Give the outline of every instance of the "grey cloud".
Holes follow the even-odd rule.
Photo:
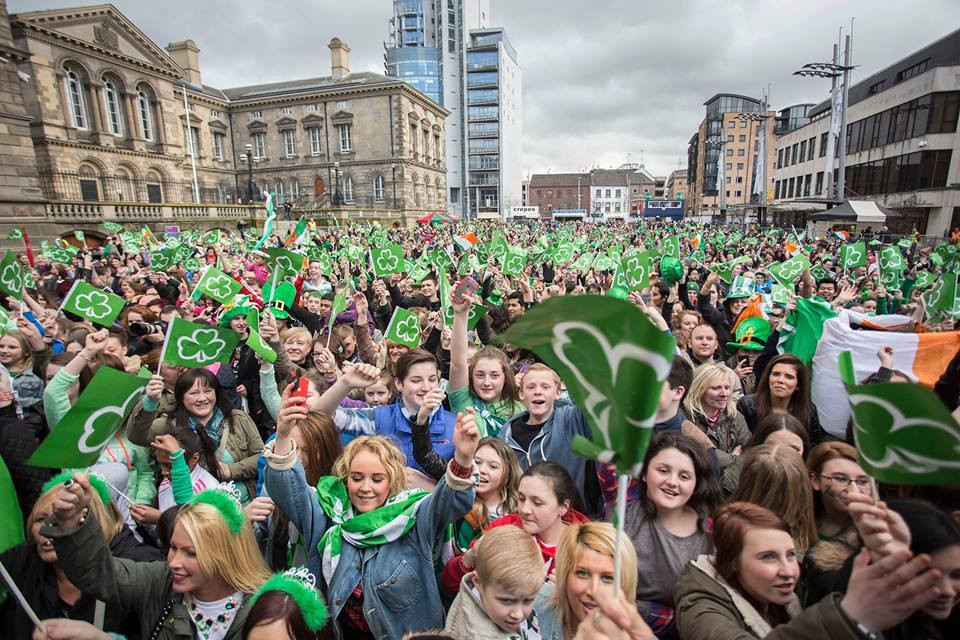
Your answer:
[[[523,72],[524,137],[523,162],[524,171],[573,171],[582,166],[610,166],[638,159],[642,148],[648,169],[660,175],[675,169],[704,113],[702,103],[720,91],[758,96],[770,82],[773,108],[826,99],[827,82],[791,76],[802,63],[828,58],[839,26],[848,27],[850,16],[855,16],[855,82],[943,35],[960,23],[960,4],[952,0],[899,1],[893,0],[619,0],[492,0],[492,24],[505,27],[518,54]],[[159,45],[192,37],[201,49],[201,67],[206,84],[225,87],[329,74],[328,41],[335,35],[351,45],[351,68],[383,72],[383,47],[392,0],[355,0],[351,3],[329,0],[168,0],[160,2],[113,0],[114,4]],[[81,3],[38,0],[9,0],[9,12],[77,6]]]

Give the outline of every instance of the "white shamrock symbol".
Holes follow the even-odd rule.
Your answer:
[[[108,316],[112,310],[108,295],[104,292],[98,290],[94,290],[77,296],[74,305],[77,311],[90,318],[98,319],[102,319]]]
[[[668,242],[663,245],[663,256],[670,257],[676,257],[676,245],[672,242]]]
[[[226,343],[214,329],[200,329],[191,334],[179,337],[176,344],[179,357],[185,361],[205,362],[214,358],[226,347]]]
[[[860,455],[873,467],[883,469],[899,466],[914,474],[930,474],[945,468],[960,469],[960,462],[953,456],[960,448],[955,429],[930,417],[922,416],[915,418],[908,418],[893,404],[886,400],[867,394],[850,395],[850,401],[856,410],[866,405],[872,405],[888,414],[890,419],[890,424],[887,431],[887,439],[892,440],[895,432],[912,427],[926,427],[945,432],[954,440],[953,450],[943,459],[936,458],[893,444],[887,443],[883,445],[883,455],[879,459],[871,458],[873,447],[861,445],[860,440],[863,429],[855,420],[855,434]]]
[[[798,276],[799,276],[803,269],[803,264],[799,261],[788,260],[781,265],[780,274],[783,279],[789,281],[793,281]]]
[[[559,264],[563,264],[571,260],[573,251],[572,247],[568,245],[563,245],[557,249],[555,256],[555,261]]]
[[[860,251],[857,247],[853,246],[848,246],[846,253],[846,264],[851,265],[860,262],[862,255]]]
[[[898,280],[898,272],[894,271],[882,271],[880,281],[885,286],[890,286],[895,284]]]
[[[645,276],[645,267],[640,262],[639,258],[635,257],[631,257],[627,262],[627,268],[626,273],[628,282],[628,286],[638,286],[642,283]]]
[[[291,259],[285,255],[281,255],[276,258],[275,263],[276,267],[286,272],[290,272],[294,271],[293,265]]]
[[[205,284],[205,288],[212,297],[217,298],[224,298],[229,296],[232,292],[231,279],[224,275],[218,274],[212,274],[207,280]]]
[[[19,292],[23,289],[22,271],[19,265],[15,263],[10,263],[4,267],[2,274],[0,274],[0,281],[10,292]]]
[[[896,270],[902,267],[902,256],[897,248],[889,247],[884,249],[881,255],[881,268],[888,270]]]
[[[574,340],[567,335],[572,331],[582,331],[590,335],[597,342],[610,370],[611,378],[611,386],[615,386],[620,364],[627,359],[634,359],[644,363],[653,369],[658,380],[665,379],[670,370],[670,361],[659,354],[634,344],[622,343],[612,346],[599,329],[591,324],[580,321],[559,322],[554,326],[552,343],[553,351],[560,361],[564,363],[587,393],[582,409],[592,418],[592,423],[602,432],[605,442],[610,446],[610,416],[612,405],[609,400],[593,383],[568,357],[564,348]],[[640,420],[626,418],[627,422],[637,428],[652,428],[655,413]],[[601,453],[599,460],[605,462],[611,462],[616,452],[608,450]],[[631,475],[639,474],[640,468],[630,470]],[[598,406],[606,404],[599,412]]]
[[[416,316],[410,315],[397,323],[396,330],[396,335],[404,341],[407,342],[413,342],[417,338],[419,333],[418,320]]]
[[[377,267],[382,272],[391,272],[396,268],[399,261],[396,255],[387,251],[383,251],[377,254]]]
[[[945,280],[941,279],[936,284],[926,295],[926,306],[931,310],[935,310],[940,306],[941,298],[946,287]]]
[[[523,266],[523,256],[515,254],[508,258],[504,266],[504,271],[514,273],[522,272]]]
[[[90,438],[95,434],[97,430],[94,426],[99,419],[105,415],[114,414],[121,420],[124,416],[130,403],[137,399],[143,391],[142,387],[134,390],[120,406],[106,406],[99,409],[89,415],[83,426],[83,430],[80,438],[77,443],[78,450],[84,453],[92,453],[101,449],[112,434],[112,428],[108,433],[107,437],[102,437],[98,443],[90,444]]]

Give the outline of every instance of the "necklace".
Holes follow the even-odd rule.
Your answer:
[[[235,616],[237,603],[235,595],[231,595],[226,600],[223,611],[215,615],[208,617],[198,608],[195,600],[191,599],[188,609],[191,618],[200,632],[205,636],[210,632],[215,632],[222,627],[225,630],[229,628],[232,617]]]

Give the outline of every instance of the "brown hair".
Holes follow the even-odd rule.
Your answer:
[[[128,317],[130,313],[137,313],[141,315],[144,323],[154,323],[158,321],[158,318],[155,312],[147,306],[139,305],[133,305],[123,310],[120,317],[122,325],[125,329],[129,330],[129,324]]]
[[[731,502],[719,509],[713,520],[713,541],[716,549],[715,566],[718,574],[752,604],[759,612],[765,608],[756,603],[743,588],[737,576],[738,564],[747,532],[753,529],[772,529],[791,534],[790,528],[782,518],[768,509],[754,504],[743,502]],[[785,607],[771,604],[767,609],[766,619],[772,626],[790,620]]]
[[[308,463],[303,467],[307,483],[314,487],[322,476],[332,475],[334,464],[342,452],[340,434],[332,418],[326,415],[315,412],[309,412],[306,417],[297,424],[302,438],[307,445],[306,459]]]
[[[803,451],[800,456],[806,459],[810,452],[809,436],[805,427],[798,419],[788,414],[772,413],[756,423],[754,431],[744,448],[744,450],[764,444],[767,438],[774,433],[781,431],[788,431],[801,439]]]
[[[516,456],[511,447],[504,441],[497,438],[488,436],[481,439],[477,446],[477,452],[481,448],[487,446],[495,450],[503,467],[499,494],[501,501],[501,513],[506,514],[515,513],[518,507],[518,497],[519,482],[523,473]],[[467,517],[472,517],[480,528],[485,527],[490,514],[486,504],[480,496],[476,494],[473,508]]]
[[[813,448],[807,458],[807,466],[810,478],[819,475],[827,462],[836,459],[847,459],[859,464],[857,450],[849,444],[841,442],[824,442]],[[814,509],[817,516],[823,513],[824,508],[819,491],[814,493]]]
[[[770,390],[769,379],[774,367],[780,363],[794,367],[797,379],[797,386],[790,398],[787,409],[788,413],[796,418],[803,424],[805,428],[809,429],[811,421],[810,403],[809,396],[810,391],[809,372],[804,362],[794,355],[787,353],[776,356],[770,360],[760,376],[755,387],[756,409],[756,421],[758,422],[772,413],[772,403]]]
[[[803,460],[793,448],[783,444],[762,444],[748,450],[743,457],[742,468],[737,488],[730,498],[731,502],[748,502],[772,510],[788,524],[798,551],[805,551],[817,541],[817,532],[813,506],[813,492]]]
[[[435,356],[429,352],[422,349],[412,349],[401,355],[396,364],[395,379],[402,383],[409,374],[411,368],[416,365],[422,363],[430,363],[436,368],[439,375],[439,365]]]
[[[519,403],[519,391],[509,357],[498,347],[487,345],[479,349],[471,359],[468,368],[468,382],[470,393],[476,398],[477,394],[473,382],[473,374],[478,362],[482,359],[489,359],[497,361],[501,366],[504,378],[503,388],[500,396],[501,400],[509,400],[515,404]]]

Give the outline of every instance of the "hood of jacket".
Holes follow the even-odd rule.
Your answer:
[[[861,547],[861,542],[855,527],[851,526],[832,538],[819,540],[807,551],[805,559],[813,564],[821,572],[837,571],[843,568],[848,558]]]

